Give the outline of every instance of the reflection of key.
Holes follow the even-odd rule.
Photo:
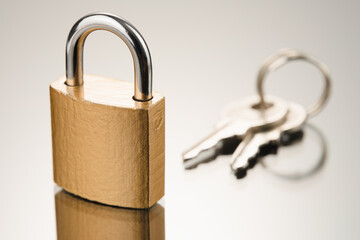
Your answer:
[[[217,126],[216,130],[193,147],[183,154],[184,165],[185,169],[190,169],[194,168],[201,163],[203,163],[211,161],[221,154],[228,154],[234,151],[236,145],[242,140],[244,136],[249,130],[254,131],[258,131],[274,127],[282,123],[285,119],[288,110],[288,106],[287,102],[279,98],[272,96],[267,96],[267,102],[272,104],[265,109],[259,109],[257,104],[259,99],[256,95],[243,100],[236,105],[236,113],[229,112],[230,117]]]
[[[289,145],[296,141],[301,139],[303,134],[302,127],[307,118],[306,110],[300,105],[293,102],[288,102],[289,110],[288,114],[284,123],[270,130],[257,132],[249,131],[237,148],[231,158],[231,167],[237,178],[242,178],[246,176],[246,172],[254,166],[260,158],[270,154],[276,154],[279,146]]]

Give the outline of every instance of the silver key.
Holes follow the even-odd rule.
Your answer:
[[[232,170],[237,178],[245,177],[247,170],[254,166],[260,158],[272,153],[275,154],[279,146],[288,145],[297,140],[301,139],[302,135],[302,128],[307,118],[307,114],[305,108],[298,104],[293,102],[289,102],[289,110],[284,123],[270,130],[258,132],[249,131],[235,151],[230,161]]]
[[[201,163],[205,163],[213,160],[222,153],[226,152],[225,150],[228,145],[227,142],[235,141],[240,142],[248,131],[257,131],[271,128],[281,124],[284,121],[288,111],[288,103],[280,98],[273,96],[267,96],[267,102],[273,104],[265,109],[257,108],[259,100],[258,96],[252,96],[247,98],[246,98],[237,103],[236,112],[232,111],[229,111],[228,118],[224,121],[222,121],[212,133],[184,153],[183,156],[184,165],[185,169],[193,169]]]

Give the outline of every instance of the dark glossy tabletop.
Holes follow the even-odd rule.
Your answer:
[[[2,31],[0,42],[0,113],[0,239],[258,239],[360,239],[360,198],[359,124],[360,83],[359,58],[360,52],[359,1],[250,1],[246,2],[222,1],[145,1],[141,2],[127,1],[29,1],[0,2],[0,24]],[[49,98],[49,84],[65,73],[65,41],[72,24],[83,15],[95,11],[108,11],[123,17],[133,23],[145,38],[152,54],[154,73],[154,89],[166,96],[166,168],[165,197],[150,210],[131,210],[96,204],[73,196],[59,189],[52,180],[51,130]],[[332,89],[330,99],[323,111],[308,121],[311,125],[306,128],[304,142],[279,150],[279,154],[264,159],[270,168],[288,173],[318,166],[314,173],[299,179],[282,178],[260,165],[251,170],[246,178],[237,181],[229,169],[230,156],[223,156],[212,162],[189,171],[183,170],[181,153],[212,130],[223,108],[230,102],[255,93],[255,79],[262,60],[279,49],[293,46],[322,60],[328,67],[332,78]],[[87,40],[85,50],[85,72],[132,81],[133,69],[130,52],[120,40],[106,32],[95,32]],[[321,76],[316,69],[303,62],[290,64],[269,76],[265,83],[265,91],[306,105],[316,100],[323,87]],[[322,153],[326,156],[320,165]]]

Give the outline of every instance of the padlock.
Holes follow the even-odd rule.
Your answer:
[[[127,21],[111,14],[105,13],[95,13],[86,16],[77,21],[69,33],[66,48],[66,75],[51,83],[50,88],[54,180],[60,187],[73,194],[89,200],[110,205],[132,208],[148,208],[155,204],[164,194],[165,148],[165,97],[156,92],[152,93],[152,65],[150,53],[145,41],[139,32]],[[83,75],[83,48],[86,37],[92,32],[99,29],[109,31],[117,35],[125,42],[132,54],[135,69],[134,74],[134,96],[132,83],[103,77],[88,75]]]

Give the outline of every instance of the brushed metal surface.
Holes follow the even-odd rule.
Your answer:
[[[158,93],[154,93],[154,98],[147,102],[137,102],[132,99],[132,83],[94,76],[86,76],[84,85],[79,87],[69,87],[64,84],[65,76],[54,82],[50,85],[53,151],[54,180],[61,187],[74,194],[90,200],[112,205],[133,208],[147,208],[155,204],[164,195],[165,121],[165,98]]]

